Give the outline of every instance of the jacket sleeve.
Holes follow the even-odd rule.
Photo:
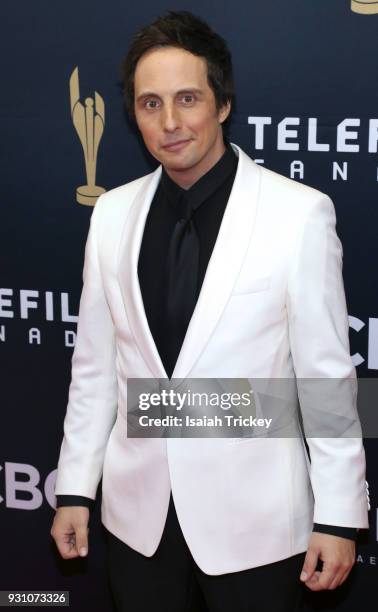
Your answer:
[[[104,292],[99,259],[99,245],[101,241],[101,218],[107,203],[105,194],[98,199],[92,214],[85,249],[83,273],[83,286],[80,300],[76,340],[72,360],[72,369],[67,408],[64,424],[64,435],[60,451],[55,489],[55,495],[77,495],[94,499],[101,476],[107,442],[116,417],[118,392],[117,388],[115,332],[110,310]]]
[[[287,305],[290,345],[297,382],[304,429],[310,455],[310,476],[314,497],[314,523],[344,527],[368,528],[368,502],[365,477],[365,457],[356,402],[356,372],[350,355],[348,318],[342,273],[342,246],[335,229],[336,219],[333,202],[328,196],[319,193],[319,197],[310,205],[303,218],[289,273],[287,293]],[[347,423],[353,423],[352,434],[348,434]]]

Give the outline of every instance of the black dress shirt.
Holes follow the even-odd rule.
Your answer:
[[[165,274],[170,236],[177,221],[182,216],[177,206],[183,189],[171,179],[163,168],[161,179],[151,204],[146,221],[138,261],[138,277],[145,311],[150,330],[168,377],[171,377],[173,368],[168,366],[168,352],[169,335],[164,332],[164,302],[166,278]],[[186,196],[194,206],[193,220],[198,234],[200,245],[199,278],[196,299],[199,294],[233,184],[238,164],[238,159],[230,144],[226,141],[226,150],[218,162],[186,191]],[[355,539],[357,535],[357,529],[315,523],[313,527],[314,531]],[[57,506],[80,505],[91,507],[94,501],[83,496],[57,495]]]

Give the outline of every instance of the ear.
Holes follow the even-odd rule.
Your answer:
[[[226,119],[230,113],[231,109],[231,102],[229,99],[226,104],[221,108],[218,114],[218,118],[220,123],[223,123]]]

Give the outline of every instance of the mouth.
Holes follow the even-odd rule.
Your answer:
[[[166,151],[178,151],[182,149],[188,144],[192,141],[188,139],[186,140],[181,140],[171,143],[162,146],[162,148]]]

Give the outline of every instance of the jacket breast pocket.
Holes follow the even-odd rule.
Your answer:
[[[256,278],[249,278],[245,276],[239,279],[233,289],[232,296],[246,295],[263,291],[269,289],[271,281],[271,276],[264,276]]]

